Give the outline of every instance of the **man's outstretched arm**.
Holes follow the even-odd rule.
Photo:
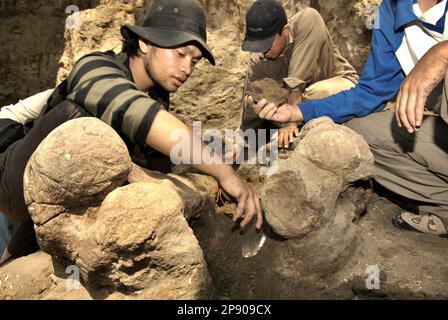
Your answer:
[[[192,166],[204,173],[215,177],[219,182],[223,189],[237,200],[238,204],[237,212],[234,216],[234,222],[244,216],[241,227],[246,226],[256,215],[257,219],[256,228],[260,229],[262,225],[262,210],[261,203],[258,196],[252,188],[235,172],[231,166],[222,164],[206,164],[192,164]],[[193,131],[179,119],[164,110],[160,110],[155,117],[153,121],[146,140],[147,144],[156,150],[170,157],[172,149],[180,142],[171,140],[172,133],[178,130],[182,130],[189,139],[190,143],[190,150],[188,150],[190,157],[190,163],[193,163]],[[207,147],[201,140],[201,153]],[[220,163],[221,159],[217,157],[215,163]]]

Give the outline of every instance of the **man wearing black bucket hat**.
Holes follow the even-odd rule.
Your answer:
[[[289,91],[289,95],[284,100],[291,104],[297,104],[305,100],[311,100],[320,99],[354,87],[359,78],[355,70],[341,54],[334,43],[322,17],[314,8],[302,8],[288,21],[285,10],[279,1],[273,0],[257,0],[250,8],[246,15],[246,33],[242,46],[242,50],[252,52],[251,62],[248,72],[248,81],[256,81],[265,78],[273,79]],[[250,108],[243,107],[242,117],[240,125],[241,129],[258,128],[271,125],[259,120]],[[279,145],[287,147],[293,136],[298,134],[297,124],[288,124],[279,131]]]
[[[8,147],[0,156],[0,167],[5,168],[0,174],[0,211],[21,223],[9,243],[0,263],[28,253],[36,249],[32,222],[24,200],[23,189],[23,176],[26,164],[34,151],[45,137],[54,129],[63,123],[75,118],[90,116],[98,117],[115,129],[127,145],[131,154],[137,149],[146,150],[149,167],[160,158],[160,154],[169,155],[177,143],[168,139],[175,130],[182,129],[192,138],[192,130],[178,119],[162,108],[169,105],[169,94],[175,92],[190,76],[199,60],[204,57],[214,66],[215,61],[211,51],[206,42],[206,17],[202,8],[190,0],[155,0],[147,13],[142,26],[124,26],[120,29],[124,39],[123,51],[117,55],[113,52],[93,53],[83,57],[77,62],[66,80],[55,89],[32,129],[20,140]],[[223,189],[238,201],[238,209],[234,216],[235,221],[244,216],[240,226],[246,226],[253,218],[257,219],[257,229],[261,228],[262,220],[262,211],[259,198],[247,183],[230,166],[219,164],[195,164],[194,167],[205,173],[216,177]]]

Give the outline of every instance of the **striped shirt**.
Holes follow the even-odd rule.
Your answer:
[[[100,119],[112,127],[129,146],[129,143],[145,146],[148,133],[154,119],[163,104],[166,108],[169,103],[169,93],[160,88],[155,88],[149,93],[139,91],[135,86],[129,66],[129,60],[125,52],[118,55],[110,51],[104,53],[98,52],[82,57],[75,65],[68,77],[55,91],[48,101],[48,105],[42,114],[44,114],[63,100],[69,100],[84,108],[89,114]]]

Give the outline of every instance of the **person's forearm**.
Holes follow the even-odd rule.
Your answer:
[[[236,173],[233,168],[229,165],[223,164],[193,164],[192,166],[205,174],[215,177],[218,181],[222,181],[223,179],[232,175],[236,174]]]
[[[295,121],[291,123],[287,123],[285,126],[297,125],[301,122],[303,121],[303,116],[299,106],[303,101],[303,95],[302,91],[293,91],[289,93],[288,98],[288,104],[292,105],[298,109],[297,116],[298,121]]]
[[[288,104],[295,105],[297,105],[303,102],[303,93],[300,91],[293,91],[289,93],[288,98]]]
[[[207,149],[208,148],[200,138],[193,138],[193,130],[177,118],[164,110],[160,110],[156,116],[153,122],[147,138],[146,143],[156,150],[170,157],[174,148],[180,149],[176,156],[194,167],[204,173],[212,176],[220,180],[232,174],[236,174],[230,165],[221,164],[223,158],[213,154],[211,159],[207,159],[209,164],[203,163],[202,157],[204,153],[210,154]],[[174,134],[175,139],[172,138]],[[177,147],[182,146],[181,149]],[[195,158],[195,151],[197,154]]]
[[[439,56],[443,59],[445,67],[445,70],[448,69],[448,40],[444,40],[446,41],[443,41],[438,44],[431,49],[429,50],[437,50],[440,54]]]
[[[302,123],[300,122],[304,121],[304,117],[302,112],[300,108],[300,104],[296,105],[294,105],[296,110],[295,115],[295,122],[298,123]]]

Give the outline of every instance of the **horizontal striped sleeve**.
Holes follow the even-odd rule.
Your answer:
[[[86,83],[66,98],[77,103],[78,105],[83,106],[94,116],[98,116],[99,113],[95,107],[99,101],[102,97],[102,92],[95,92],[95,90],[92,90],[93,86],[101,86],[101,81],[110,81],[113,79],[117,79],[117,76],[113,75],[106,75],[96,79],[96,81],[91,81]],[[89,97],[89,101],[87,103],[87,97]]]
[[[99,118],[103,121],[112,126],[115,130],[120,131],[122,130],[124,116],[119,116],[120,113],[125,113],[130,104],[134,101],[138,99],[144,99],[148,105],[151,105],[154,101],[142,92],[135,90],[130,89],[123,91],[113,99],[109,101],[108,106],[103,114]],[[123,132],[128,138],[134,142],[133,136],[128,130],[127,132]],[[137,122],[142,119],[136,119]]]
[[[76,64],[69,75],[67,79],[67,86],[69,93],[75,90],[79,85],[99,76],[99,75],[112,74],[119,74],[125,77],[125,73],[117,64],[112,57],[93,55],[95,56],[88,56],[80,59]]]
[[[130,136],[134,137],[134,142],[140,145],[144,145],[146,143],[146,139],[153,121],[161,106],[160,102],[152,101],[149,103],[148,99],[143,98],[135,101],[128,107],[123,116],[122,127],[122,131],[130,134]]]
[[[100,115],[99,109],[100,103],[107,106],[104,108],[107,109],[111,103],[116,97],[121,95],[124,91],[131,90],[134,95],[136,90],[139,95],[144,95],[144,93],[137,91],[129,80],[115,76],[111,77],[103,76],[85,83],[67,96],[67,99],[70,100],[83,107],[94,116],[100,118],[104,112],[104,110]]]
[[[147,94],[136,89],[135,84],[128,79],[125,72],[120,67],[113,57],[110,58],[102,56],[89,56],[79,61],[79,65],[76,65],[68,79],[69,92],[67,99],[72,101],[81,106],[94,116],[100,119],[112,127],[122,136],[127,138],[134,143],[144,144],[148,133],[156,114],[160,108],[160,104],[151,98]]]
[[[85,63],[83,67],[77,72],[68,84],[69,85],[68,89],[73,90],[80,84],[84,83],[101,75],[108,74],[113,74],[122,75],[123,71],[117,68],[116,64],[111,61],[92,61]]]

